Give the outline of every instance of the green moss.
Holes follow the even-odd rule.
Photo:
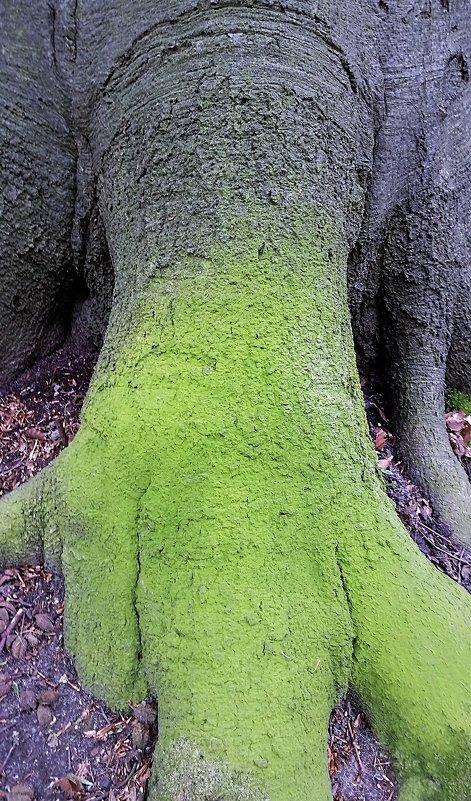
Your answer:
[[[402,788],[400,801],[454,801],[471,798],[471,696],[469,678],[471,663],[471,605],[469,595],[437,570],[423,556],[405,534],[386,498],[379,496],[375,499],[371,496],[368,510],[352,507],[352,523],[339,550],[356,635],[352,686],[365,705],[377,734],[393,755]]]
[[[229,223],[222,242],[201,258],[182,254],[172,267],[157,273],[120,318],[126,332],[113,324],[85,410],[80,434],[54,466],[55,517],[61,516],[62,561],[67,585],[67,643],[88,686],[117,706],[150,691],[159,695],[159,752],[153,792],[158,801],[175,801],[190,780],[193,798],[268,798],[272,801],[326,801],[331,796],[326,761],[327,722],[332,705],[349,685],[361,696],[377,732],[394,757],[402,785],[402,801],[468,801],[470,797],[470,721],[471,601],[464,591],[434,570],[411,542],[378,483],[356,373],[345,291],[345,261],[335,230],[303,212],[296,216],[291,208],[289,222],[274,211]],[[50,534],[53,551],[59,540]]]
[[[447,391],[445,398],[447,411],[464,410],[466,414],[471,415],[471,397],[461,392],[455,391]]]
[[[328,798],[329,784],[325,758],[327,724],[331,706],[348,685],[352,651],[349,612],[335,558],[335,542],[329,522],[333,510],[316,522],[315,511],[339,492],[341,460],[326,462],[333,423],[353,453],[350,415],[360,396],[352,395],[353,352],[346,357],[342,343],[349,323],[337,313],[346,292],[338,268],[323,253],[320,237],[280,237],[260,253],[261,234],[243,223],[236,240],[205,259],[186,258],[153,280],[137,308],[113,374],[104,373],[91,390],[80,434],[58,467],[69,516],[62,555],[68,593],[67,642],[88,685],[116,705],[147,689],[139,686],[141,662],[150,688],[159,694],[160,747],[163,752],[180,736],[199,743],[209,759],[258,776],[275,798],[283,799],[296,788],[298,796]],[[344,408],[338,411],[338,381],[343,382]],[[333,234],[324,235],[325,250],[335,246]],[[270,232],[264,231],[262,240],[270,243]]]
[[[41,561],[43,554],[43,522],[42,511],[38,499],[43,478],[37,477],[0,500],[0,563],[2,567]]]

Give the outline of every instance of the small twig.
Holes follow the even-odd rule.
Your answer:
[[[471,567],[471,562],[468,561],[459,556],[455,555],[446,549],[438,545],[433,539],[422,532],[421,534],[426,541],[435,548],[440,551],[444,553],[450,558],[460,563]],[[434,534],[436,533],[422,523],[419,523],[419,526],[424,528],[430,531]]]
[[[57,684],[53,682],[46,676],[40,671],[36,668],[36,673],[44,680],[46,684],[54,689],[57,689]]]
[[[15,741],[14,741],[11,746],[3,762],[0,767],[0,776],[3,775],[8,762],[14,751],[17,746],[17,742]]]
[[[355,740],[353,730],[350,721],[347,717],[347,725],[349,733],[355,753],[359,769],[360,775],[363,771],[363,766],[358,747]]]
[[[24,609],[20,608],[16,613],[12,619],[10,623],[6,629],[0,641],[0,655],[3,651],[7,640],[7,638],[11,635],[20,619],[24,613]]]
[[[0,728],[0,734],[4,733],[6,731],[11,728],[15,726],[17,722],[16,720],[13,721],[5,725]]]

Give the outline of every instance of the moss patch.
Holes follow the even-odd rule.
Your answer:
[[[61,519],[62,562],[68,587],[67,640],[83,678],[94,691],[118,706],[151,691],[159,694],[160,769],[169,776],[192,774],[196,751],[205,766],[199,771],[203,796],[208,781],[217,797],[229,801],[240,777],[270,801],[326,801],[331,796],[326,763],[327,720],[332,705],[349,684],[360,695],[380,736],[394,756],[402,784],[402,801],[466,801],[470,798],[471,642],[471,601],[464,592],[435,571],[409,540],[378,482],[355,367],[345,290],[345,260],[335,231],[306,213],[294,216],[287,227],[274,212],[229,224],[223,240],[203,258],[182,254],[172,268],[156,272],[126,314],[126,340],[111,335],[85,409],[80,434],[54,466],[54,504],[48,504],[51,519]],[[155,797],[162,801],[176,794],[157,774]],[[57,528],[50,527],[54,552],[57,548]],[[16,514],[11,519],[14,530],[22,526]]]
[[[464,410],[466,414],[471,415],[471,397],[459,391],[447,391],[445,397],[447,411]]]

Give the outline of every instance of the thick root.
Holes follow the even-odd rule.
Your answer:
[[[43,559],[43,542],[44,522],[41,503],[43,480],[42,474],[0,500],[0,567],[32,563],[41,563]]]
[[[471,363],[469,351],[469,344],[471,337],[471,269],[463,269],[460,275],[461,281],[458,301],[455,306],[451,344],[448,354],[446,379],[448,388],[471,395]]]
[[[342,550],[342,560],[355,634],[353,685],[366,707],[378,736],[385,742],[396,762],[401,786],[400,799],[405,801],[464,801],[471,798],[471,687],[469,679],[471,667],[471,599],[463,589],[438,572],[422,555],[408,538],[392,511],[385,508],[388,502],[380,498],[377,516],[380,534],[374,539],[358,523],[352,534],[356,542],[354,547],[347,541]]]
[[[112,707],[123,708],[131,701],[139,701],[148,694],[147,684],[142,674],[140,633],[135,601],[139,567],[136,531],[139,498],[138,473],[133,469],[131,431],[121,430],[114,402],[116,397],[110,389],[102,408],[100,392],[93,408],[103,422],[113,418],[116,437],[108,445],[96,430],[90,431],[86,424],[69,449],[65,452],[60,466],[64,541],[62,555],[62,567],[65,580],[67,602],[65,612],[65,643],[74,658],[82,680],[93,693],[106,699]]]
[[[148,793],[148,801],[174,801],[174,799],[187,798],[193,801],[205,801],[209,798],[222,799],[226,801],[270,801],[265,790],[257,785],[253,778],[239,773],[222,763],[206,757],[197,745],[186,740],[182,739],[173,743],[169,750],[157,760]]]
[[[432,501],[435,510],[441,519],[450,529],[455,539],[471,547],[471,485],[461,464],[453,452],[446,431],[444,417],[445,412],[443,387],[445,382],[442,368],[438,375],[431,369],[426,378],[412,367],[402,371],[403,377],[397,383],[394,393],[396,400],[395,424],[398,443],[398,451],[412,479]]]
[[[115,358],[113,371],[99,370],[90,392],[80,434],[55,464],[47,495],[54,497],[54,519],[61,519],[62,559],[67,591],[66,640],[86,685],[118,707],[151,692],[159,696],[159,750],[151,794],[153,801],[216,797],[225,801],[327,801],[331,798],[326,759],[327,720],[332,706],[350,683],[363,701],[379,735],[389,747],[398,765],[403,801],[470,801],[470,701],[468,677],[471,651],[471,599],[428,564],[408,538],[377,482],[373,454],[368,438],[349,340],[344,287],[317,242],[298,237],[260,254],[257,235],[244,230],[243,243],[200,263],[195,271],[193,261],[158,277],[130,319],[129,337]]]

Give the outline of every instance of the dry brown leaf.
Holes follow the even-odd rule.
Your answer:
[[[10,649],[12,656],[16,659],[21,659],[25,656],[27,649],[26,644],[23,638],[19,636],[16,636],[11,645]]]
[[[135,721],[132,726],[131,736],[132,738],[132,743],[134,747],[139,750],[144,750],[147,745],[149,741],[150,735],[150,729],[148,724],[139,721]]]
[[[34,428],[29,428],[24,431],[24,435],[29,439],[32,439],[44,442],[47,438],[46,434],[38,429]]]
[[[0,675],[0,697],[5,696],[9,691],[11,687],[12,681],[12,677],[8,673],[2,672]]]
[[[39,692],[38,699],[39,703],[46,705],[51,705],[56,702],[59,697],[59,691],[55,689],[46,689]]]
[[[50,618],[47,614],[43,613],[38,613],[40,614],[35,615],[35,623],[38,628],[47,633],[51,633],[55,631],[54,626]]]
[[[464,425],[466,420],[466,415],[464,411],[458,411],[456,412],[451,412],[445,415],[446,425],[449,430],[455,432],[460,432]]]
[[[14,786],[8,794],[8,801],[34,801],[35,797],[35,792],[33,788],[29,785],[25,784],[19,784]]]
[[[31,711],[37,708],[37,699],[35,694],[32,690],[24,689],[20,692],[19,701],[20,708],[24,711]]]
[[[156,719],[156,712],[155,708],[151,705],[144,702],[143,702],[132,707],[134,714],[135,719],[140,722],[145,723],[153,724]]]
[[[53,715],[51,710],[49,706],[47,705],[40,704],[37,709],[36,713],[38,722],[42,728],[46,728],[52,723],[53,719]]]
[[[72,798],[77,796],[82,793],[82,786],[80,782],[75,778],[71,776],[67,776],[61,778],[56,781],[56,786],[60,788],[67,798]]]
[[[376,449],[381,450],[384,446],[388,438],[388,435],[383,429],[379,428],[376,433],[374,443]]]

